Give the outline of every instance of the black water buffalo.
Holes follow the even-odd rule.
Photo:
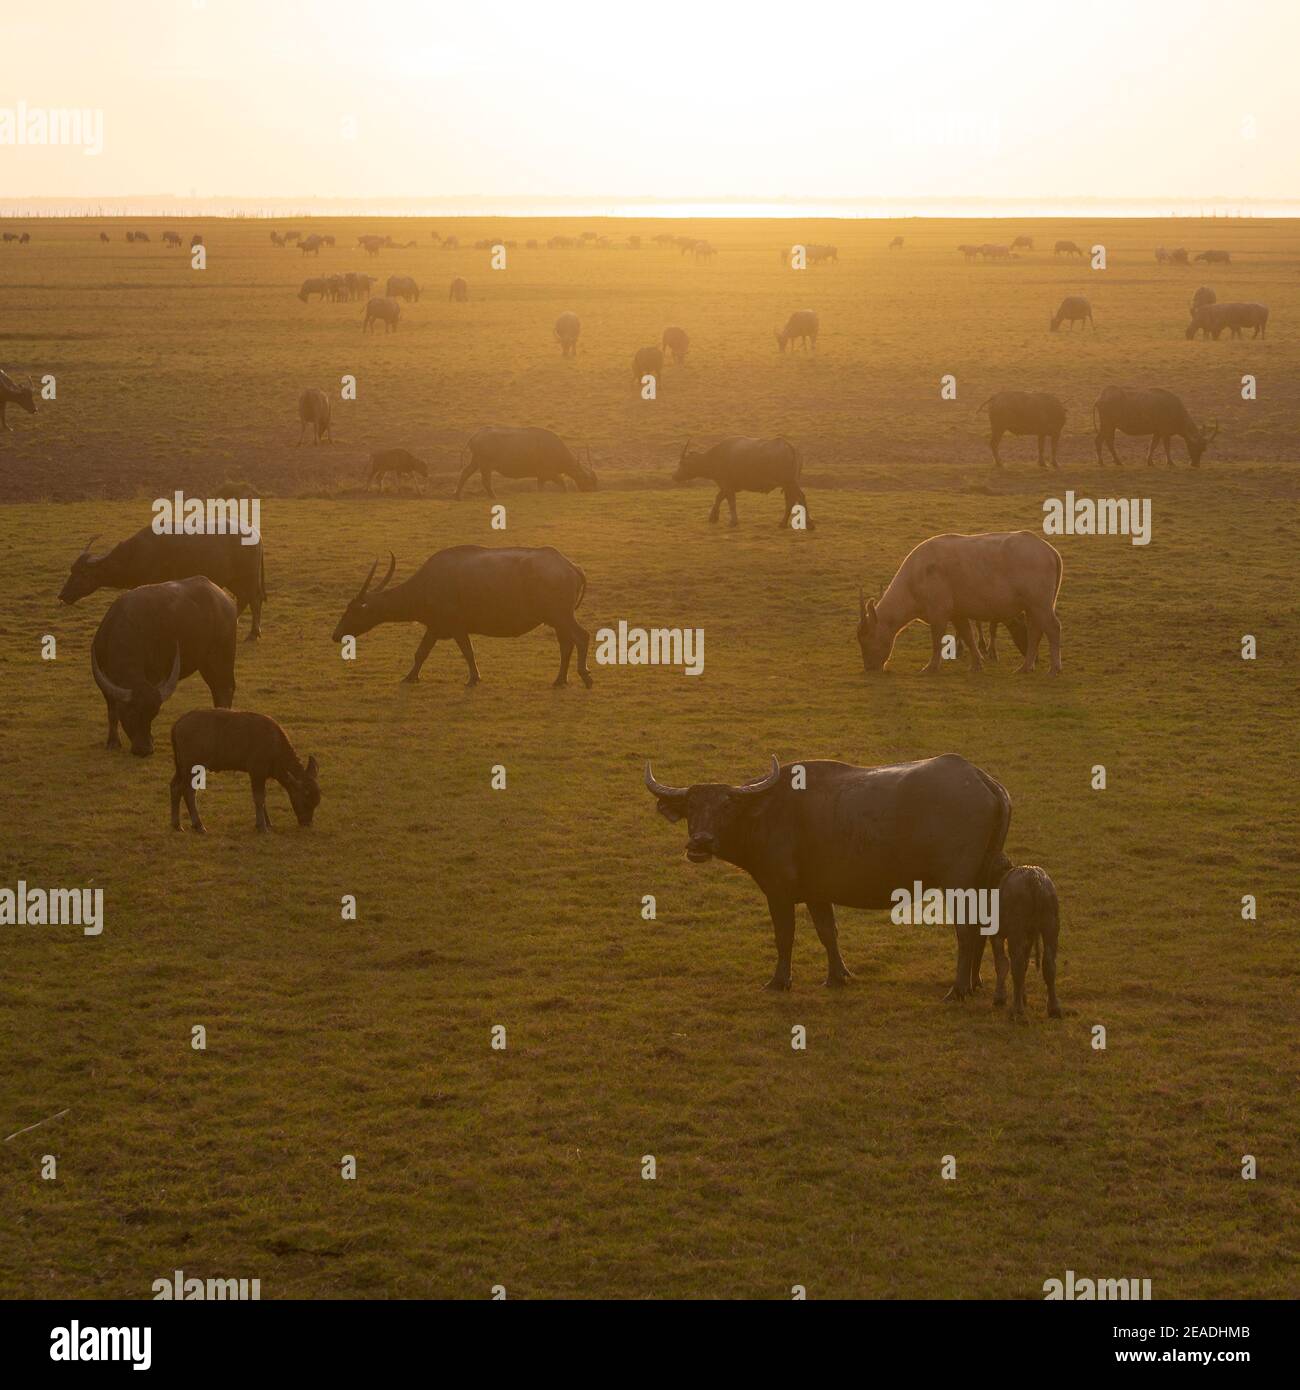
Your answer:
[[[851,976],[840,954],[834,910],[835,905],[872,909],[891,908],[894,893],[919,881],[927,889],[979,890],[995,887],[1010,863],[1002,851],[1012,811],[1010,797],[998,782],[960,756],[950,754],[921,761],[862,768],[838,761],[814,760],[781,766],[774,755],[768,775],[748,785],[663,786],[646,763],[645,784],[669,821],[687,820],[686,858],[697,864],[716,857],[748,872],[766,896],[776,938],[777,964],[768,989],[789,990],[796,905],[806,904],[827,955],[829,987],[843,985]],[[976,982],[978,929],[973,936],[960,932],[957,971],[950,997],[964,999]],[[793,776],[794,769],[802,769],[801,787]]]
[[[1067,296],[1062,301],[1056,312],[1050,317],[1050,327],[1053,332],[1057,331],[1062,322],[1066,322],[1072,328],[1075,321],[1080,322],[1081,326],[1086,323],[1095,329],[1090,301],[1083,296]]]
[[[653,346],[646,346],[636,350],[632,368],[634,380],[639,383],[646,375],[657,379],[662,375],[664,363],[664,354],[661,348]]]
[[[1103,464],[1102,445],[1107,444],[1116,465],[1121,462],[1115,450],[1114,437],[1116,430],[1128,435],[1152,436],[1146,464],[1152,465],[1157,443],[1163,443],[1168,465],[1172,465],[1170,448],[1172,437],[1181,436],[1187,444],[1191,465],[1198,466],[1208,445],[1218,433],[1218,422],[1208,429],[1195,425],[1180,399],[1169,391],[1158,388],[1139,390],[1107,386],[1094,404],[1095,442],[1098,463]]]
[[[257,640],[261,634],[261,610],[266,599],[264,553],[260,537],[256,544],[244,545],[239,534],[157,534],[149,524],[98,558],[91,557],[90,547],[98,537],[91,537],[82,553],[75,559],[58,599],[70,605],[101,588],[132,589],[200,575],[230,591],[235,596],[237,616],[251,606],[252,626],[248,640]]]
[[[386,285],[386,296],[392,299],[402,298],[409,302],[413,301],[418,302],[420,295],[420,289],[417,283],[411,276],[389,276]]]
[[[1268,307],[1258,302],[1212,302],[1193,307],[1191,320],[1185,334],[1186,338],[1191,339],[1200,331],[1217,341],[1224,330],[1228,328],[1233,338],[1240,338],[1244,328],[1253,329],[1253,337],[1257,338],[1265,335],[1269,312]]]
[[[108,608],[91,644],[91,672],[107,704],[109,750],[121,747],[116,728],[120,722],[137,757],[153,753],[152,722],[181,679],[199,671],[211,691],[214,706],[229,708],[233,700],[237,617],[234,601],[210,580],[198,577],[145,585],[119,595]]]
[[[367,479],[367,490],[377,479],[381,493],[386,479],[390,474],[396,478],[407,474],[417,476],[427,484],[428,469],[426,463],[403,448],[394,448],[371,453],[370,468]]]
[[[784,328],[776,330],[775,335],[779,350],[783,353],[789,344],[793,353],[797,344],[802,343],[815,351],[819,328],[819,315],[813,310],[800,310],[791,314]]]
[[[664,353],[670,353],[674,362],[679,365],[685,361],[689,347],[689,337],[685,330],[678,326],[667,326],[662,333],[661,347]]]
[[[369,590],[378,563],[377,559],[356,597],[349,603],[334,632],[334,641],[360,636],[383,622],[420,622],[426,629],[404,682],[417,683],[421,667],[437,640],[454,639],[467,663],[470,687],[480,682],[471,635],[517,637],[545,624],[555,629],[560,648],[560,668],[554,686],[565,687],[572,650],[577,646],[579,675],[588,689],[593,684],[586,660],[590,636],[573,615],[587,588],[583,571],[554,548],[490,548],[464,544],[438,551],[407,581],[388,589],[397,562],[390,554],[390,567],[379,587]]]
[[[1017,391],[1004,391],[995,394],[978,407],[977,412],[988,409],[990,424],[990,444],[997,466],[1002,467],[997,445],[1006,432],[1016,436],[1036,436],[1039,466],[1044,466],[1045,442],[1051,441],[1051,466],[1057,467],[1057,448],[1066,417],[1065,408],[1056,396],[1046,393],[1029,393]]]
[[[367,304],[363,325],[363,332],[373,328],[374,321],[382,321],[385,325],[385,333],[397,331],[400,315],[400,306],[396,300],[390,298],[372,297]]]
[[[791,520],[794,505],[803,505],[807,530],[815,529],[808,515],[806,497],[799,484],[802,470],[802,459],[793,445],[782,437],[764,440],[742,437],[730,437],[701,452],[689,453],[690,438],[685,443],[673,480],[680,483],[705,477],[716,484],[718,491],[709,518],[712,523],[718,522],[722,500],[726,499],[730,510],[730,526],[737,526],[736,493],[740,491],[766,493],[781,487],[786,501],[781,526]]]
[[[588,447],[585,466],[555,433],[540,427],[490,427],[478,431],[468,440],[469,461],[461,471],[454,494],[456,501],[461,498],[464,485],[475,472],[479,472],[488,497],[495,497],[491,484],[493,471],[509,479],[536,478],[539,491],[548,482],[556,483],[562,490],[566,490],[565,477],[571,478],[580,492],[596,491],[597,483]]]

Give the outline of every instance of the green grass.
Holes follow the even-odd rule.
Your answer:
[[[737,532],[706,525],[707,491],[507,495],[512,542],[556,544],[588,570],[584,623],[692,624],[706,628],[706,674],[597,667],[595,689],[551,690],[557,651],[549,634],[477,643],[485,684],[469,692],[454,645],[436,647],[418,687],[399,686],[419,630],[379,628],[345,665],[328,634],[373,554],[392,545],[403,574],[441,544],[490,538],[484,501],[268,502],[264,517],[272,595],[262,644],[239,649],[237,704],[273,714],[321,764],[325,797],[312,830],[300,831],[273,788],[274,834],[257,838],[246,778],[225,774],[204,796],[207,839],[168,829],[167,761],[108,754],[85,651],[106,594],[61,611],[53,601],[72,542],[96,526],[124,535],[140,506],[11,507],[15,543],[4,556],[1,880],[105,886],[107,927],[94,941],[54,928],[5,928],[1,1113],[9,1130],[70,1106],[70,1114],[0,1147],[10,1237],[0,1249],[4,1293],[140,1296],[169,1271],[262,1278],[264,1296],[483,1296],[498,1282],[514,1296],[785,1296],[799,1282],[814,1296],[1028,1296],[1064,1270],[1152,1278],[1157,1297],[1282,1295],[1293,1285],[1295,908],[1292,695],[1294,523],[1276,511],[1289,469],[1218,473],[1151,473],[1155,540],[1064,539],[1064,678],[955,670],[921,678],[929,640],[916,628],[900,639],[892,674],[865,682],[852,638],[856,576],[891,567],[910,540],[952,526],[1034,525],[1034,499],[933,491],[836,494],[814,535],[779,533],[776,499],[748,499]],[[959,750],[1005,782],[1015,803],[1007,851],[1050,869],[1063,897],[1062,1022],[1046,1021],[1041,981],[1031,975],[1030,1026],[1014,1029],[988,1002],[942,1004],[954,947],[944,931],[891,926],[885,913],[841,913],[844,954],[859,979],[843,994],[822,990],[823,956],[801,911],[791,996],[763,993],[773,951],[762,899],[749,879],[720,865],[693,867],[639,783],[646,756],[670,780],[742,780],[762,771],[768,754],[878,762]],[[192,679],[164,711],[159,730],[205,695]],[[1240,922],[1243,892],[1258,895],[1260,922]],[[360,921],[340,921],[340,894],[357,894]],[[1243,630],[1261,641],[1254,665],[1237,655]],[[58,661],[38,660],[43,631],[59,636]],[[43,1153],[59,1157],[58,1182],[38,1180]],[[658,921],[640,920],[641,894],[658,896]],[[1107,765],[1109,790],[1088,790],[1095,762]],[[1239,1178],[1242,1154],[1259,1158],[1259,1180]],[[808,1027],[808,1051],[790,1050],[792,1024]],[[208,1028],[207,1053],[188,1047],[193,1024]],[[488,789],[494,763],[508,768],[507,791]],[[358,1156],[358,1181],[338,1177],[345,1153]],[[508,1028],[507,1051],[489,1050],[492,1025]],[[957,1182],[939,1180],[945,1153],[958,1160]]]

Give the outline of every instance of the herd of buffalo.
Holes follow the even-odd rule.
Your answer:
[[[767,774],[743,785],[665,785],[645,765],[644,782],[662,816],[686,823],[686,857],[693,863],[719,859],[749,872],[767,900],[775,936],[776,966],[768,988],[789,990],[796,906],[806,905],[827,957],[827,985],[840,986],[851,977],[839,950],[834,907],[888,908],[901,886],[916,884],[954,896],[998,892],[1002,906],[989,933],[973,913],[956,918],[957,958],[950,998],[964,999],[977,987],[985,934],[990,934],[997,975],[994,1003],[1005,1003],[1008,972],[1014,983],[1013,1017],[1023,1017],[1026,962],[1040,950],[1050,1015],[1060,1016],[1054,983],[1060,913],[1052,881],[1039,867],[1014,865],[1004,851],[1012,804],[1004,786],[962,757],[949,755],[872,768],[816,759],[782,766],[774,756]],[[266,783],[280,782],[301,825],[309,825],[321,796],[317,759],[301,760],[280,725],[264,715],[234,709],[238,620],[250,609],[249,642],[260,638],[267,587],[261,535],[158,533],[149,525],[96,557],[93,536],[73,562],[59,598],[70,605],[101,589],[117,590],[91,641],[90,671],[106,703],[108,748],[120,748],[119,725],[137,757],[153,753],[153,722],[180,682],[199,673],[214,707],[184,714],[172,728],[171,823],[179,831],[182,800],[194,831],[202,832],[192,770],[248,772],[259,831],[267,831]],[[951,630],[975,669],[996,656],[996,628],[1006,628],[1030,673],[1046,637],[1052,675],[1061,672],[1061,554],[1038,533],[1019,532],[933,536],[915,545],[879,596],[859,595],[856,636],[865,673],[883,669],[902,630],[917,620],[930,626],[933,651],[925,671],[939,671]],[[480,682],[472,637],[515,637],[547,625],[560,645],[555,687],[566,687],[573,653],[582,682],[590,690],[589,632],[575,617],[588,585],[583,569],[552,548],[455,546],[439,551],[398,584],[394,555],[377,585],[378,559],[342,611],[332,638],[353,641],[383,623],[415,623],[424,630],[404,680],[413,683],[438,640],[456,642],[472,687]],[[734,527],[738,492],[784,493],[782,524],[811,529],[799,450],[787,440],[732,437],[693,452],[687,439],[673,476],[680,482],[707,478],[717,489],[708,520],[717,523],[724,500]],[[493,475],[591,492],[598,487],[589,449],[584,460],[549,429],[492,427],[469,438],[454,497],[476,473],[491,498]],[[1148,464],[1178,436],[1197,465],[1218,428],[1198,426],[1172,392],[1106,387],[1093,406],[1098,463],[1106,446],[1117,464],[1114,434],[1149,436]],[[986,400],[995,464],[1004,434],[1036,437],[1040,465],[1055,464],[1066,410],[1052,394],[1002,391]],[[1223,304],[1204,286],[1193,301],[1187,336],[1265,329],[1269,312],[1260,304]],[[365,322],[397,326],[400,299],[417,302],[420,288],[409,278],[391,277],[384,297],[368,299]],[[324,391],[308,390],[299,400],[300,438],[330,439],[330,402]],[[428,477],[425,463],[402,448],[372,454],[368,483],[411,474]],[[681,363],[690,344],[685,330],[670,326],[657,347],[638,352],[636,370],[661,371],[665,352]],[[350,276],[305,283],[300,297],[366,298],[372,277]],[[803,309],[776,333],[779,348],[817,345],[818,315]],[[8,403],[36,413],[33,389],[0,372],[0,426]],[[1093,323],[1089,301],[1072,295],[1052,317],[1051,327]],[[581,324],[568,312],[555,323],[555,336],[565,356],[575,353]],[[962,252],[999,260],[1002,248],[964,248]],[[835,247],[813,247],[816,261],[838,260]],[[308,255],[326,241],[310,237],[301,247]],[[450,298],[468,297],[459,276]]]

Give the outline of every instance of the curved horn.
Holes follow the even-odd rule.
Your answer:
[[[171,670],[167,678],[157,688],[160,702],[166,702],[174,692],[179,681],[181,665],[181,654],[179,642],[177,642]]]
[[[366,597],[379,562],[377,557],[361,587],[353,602],[358,602]]]
[[[375,594],[379,593],[387,586],[391,579],[395,570],[396,563],[394,554],[390,550],[390,565],[384,579],[376,589]]]
[[[662,798],[669,798],[685,796],[688,789],[684,787],[674,787],[661,784],[654,778],[650,762],[647,761],[644,775],[645,785],[652,794]]]
[[[99,537],[100,533],[95,533],[86,543],[81,554],[78,558],[89,557],[90,549],[93,544]]]
[[[120,704],[130,703],[132,696],[132,692],[124,687],[114,684],[102,671],[97,661],[93,641],[91,654],[92,660],[92,674],[97,685],[106,696]]]
[[[679,463],[684,462],[688,451],[691,440],[691,437],[688,437],[684,445]]]
[[[776,754],[771,754],[771,770],[758,781],[733,789],[742,794],[752,794],[765,791],[775,784],[780,774],[780,765]]]

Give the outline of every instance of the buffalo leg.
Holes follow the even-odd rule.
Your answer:
[[[930,622],[930,629],[932,641],[932,656],[930,662],[922,668],[922,673],[933,674],[940,672],[942,661],[942,645],[947,629],[947,621]]]
[[[265,832],[270,830],[270,823],[266,808],[266,777],[252,777],[251,782],[252,792],[256,815],[256,831]]]
[[[591,689],[593,681],[587,663],[587,657],[589,646],[589,633],[571,615],[569,622],[573,640],[577,647],[578,657],[578,673],[586,688]]]
[[[727,498],[730,514],[730,526],[734,528],[738,525],[738,519],[736,505],[735,492],[727,493]]]
[[[1038,618],[1030,613],[1025,613],[1026,627],[1026,647],[1022,664],[1017,670],[1018,674],[1033,672],[1036,664],[1038,648],[1043,634],[1043,628]]]
[[[1050,663],[1049,668],[1051,674],[1057,675],[1061,674],[1062,667],[1060,650],[1061,646],[1061,624],[1054,610],[1049,610],[1043,617],[1040,624],[1047,637],[1049,648]]]
[[[260,597],[253,597],[250,602],[252,626],[247,641],[257,641],[261,635],[261,615],[262,601]]]
[[[109,750],[120,750],[121,744],[118,734],[118,719],[114,703],[110,698],[106,697],[108,728],[108,733],[105,747]]]
[[[463,490],[464,485],[475,471],[479,471],[479,465],[475,460],[471,459],[470,463],[463,469],[459,477],[454,494],[454,500],[460,500]]]
[[[457,634],[455,640],[467,664],[469,676],[465,685],[472,687],[480,683],[480,675],[476,663],[475,656],[469,634]]]
[[[1058,468],[1057,453],[1060,435],[1059,431],[1050,436],[1051,446],[1051,467]]]
[[[718,492],[709,516],[710,523],[717,523],[719,519],[720,509],[725,493],[720,489]]]
[[[194,788],[189,777],[182,777],[182,790],[192,829],[195,833],[206,833],[206,829],[198,811],[197,800]]]
[[[1152,467],[1153,463],[1155,450],[1159,441],[1159,437],[1153,434],[1148,452],[1147,465]]]
[[[555,630],[560,649],[560,668],[556,679],[553,683],[554,688],[563,688],[567,686],[568,669],[575,643],[572,635],[565,624],[561,623]]]
[[[1013,1001],[1011,1018],[1016,1021],[1023,1021],[1025,1012],[1025,982],[1030,949],[1030,931],[1027,923],[1021,923],[1012,933],[1010,941],[1010,963],[1013,985]]]
[[[991,434],[990,445],[995,461],[995,466],[1002,467],[998,449],[998,445],[1005,432],[999,429],[994,429]]]
[[[181,831],[180,814],[180,807],[184,777],[180,770],[176,770],[170,782],[171,824],[174,831]]]
[[[1057,952],[1059,936],[1059,915],[1053,911],[1042,925],[1042,973],[1048,996],[1048,1016],[1054,1018],[1062,1017],[1055,987]]]
[[[1172,468],[1171,444],[1172,436],[1166,435],[1163,440],[1164,449],[1166,456],[1167,466]]]
[[[971,669],[976,672],[981,671],[983,665],[980,655],[978,644],[970,618],[962,616],[954,619],[954,625],[959,635],[969,649],[971,657]]]
[[[300,431],[300,436],[296,446],[301,446],[308,422],[304,420],[301,424]],[[0,412],[0,421],[3,417],[2,412]]]
[[[431,629],[427,629],[415,653],[411,669],[403,679],[403,683],[417,683],[419,679],[419,673],[424,662],[436,643],[436,639],[432,633]]]
[[[842,958],[838,943],[838,933],[833,904],[829,903],[810,903],[808,908],[821,943],[826,952],[828,974],[824,983],[828,987],[840,987],[853,977]]]
[[[791,966],[792,949],[795,929],[795,906],[792,901],[769,899],[768,904],[774,930],[777,955],[776,969],[765,988],[775,991],[789,991],[792,985]]]
[[[993,1006],[998,1008],[1006,1004],[1006,980],[1009,968],[1005,943],[1000,933],[991,940],[996,976]]]
[[[972,989],[972,976],[978,969],[977,965],[972,968],[973,956],[972,943],[967,932],[959,927],[956,932],[957,938],[957,962],[953,984],[945,997],[946,1001],[961,1001],[967,998]],[[982,948],[982,937],[980,943]]]

